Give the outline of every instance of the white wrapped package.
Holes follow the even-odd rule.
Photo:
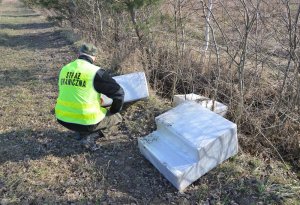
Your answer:
[[[124,90],[125,94],[124,98],[124,102],[130,102],[142,99],[149,97],[149,92],[146,77],[144,72],[135,72],[137,73],[132,73],[113,77],[120,85]],[[107,106],[111,105],[112,101],[113,100],[109,98],[103,94],[101,96],[101,105],[103,106]]]
[[[188,186],[210,170],[238,152],[237,125],[231,122],[219,115],[203,107],[197,103],[192,101],[183,103],[167,112],[161,115],[156,118],[157,130],[147,136],[138,139],[138,143],[140,151],[178,190],[182,191]]]
[[[194,101],[198,103],[204,107],[209,109],[216,113],[222,115],[220,116],[225,116],[225,115],[227,112],[227,106],[219,102],[215,101],[212,100],[206,97],[194,94],[195,93],[189,93],[191,94],[175,95],[173,99],[173,105],[176,106],[186,101]]]

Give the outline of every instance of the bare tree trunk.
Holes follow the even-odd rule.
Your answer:
[[[278,103],[277,108],[280,108],[283,100],[285,98],[284,95],[284,91],[287,84],[288,75],[289,75],[292,63],[293,63],[296,70],[300,69],[296,66],[299,65],[299,58],[297,55],[296,51],[298,43],[299,40],[296,39],[300,38],[297,36],[299,35],[297,31],[298,23],[300,12],[300,4],[298,7],[297,12],[295,16],[294,22],[291,21],[293,21],[291,13],[291,7],[289,3],[289,1],[285,1],[283,2],[286,8],[286,12],[287,20],[286,20],[288,31],[288,40],[289,44],[288,49],[288,61],[284,75],[283,84],[282,82],[281,88],[279,92],[279,99]],[[296,92],[296,96],[298,95],[297,90],[298,92],[299,87],[295,92]],[[296,76],[297,82],[298,80],[298,76]]]
[[[175,41],[176,57],[176,61],[173,80],[172,85],[171,92],[171,96],[173,97],[176,91],[176,87],[178,79],[178,73],[180,65],[179,54],[179,49],[178,26],[180,17],[178,17],[179,13],[178,15],[181,6],[180,4],[180,0],[175,0],[175,2],[173,6],[174,8],[174,18],[175,36]]]
[[[128,7],[131,19],[132,24],[133,24],[136,35],[138,38],[138,39],[140,50],[146,58],[146,60],[142,60],[143,70],[144,68],[145,74],[148,78],[150,70],[152,70],[152,57],[151,50],[148,44],[147,46],[147,39],[142,32],[142,31],[139,26],[136,17],[136,11],[134,8],[130,8]]]
[[[205,16],[205,40],[204,51],[205,53],[208,49],[210,41],[210,19],[212,11],[213,1],[214,0],[209,0],[208,5],[206,9]],[[203,5],[203,0],[202,3]]]
[[[99,26],[99,35],[101,39],[103,35],[103,20],[102,16],[101,7],[99,0],[97,2],[97,6],[99,21],[100,25]]]
[[[245,74],[244,76],[246,57],[247,59],[247,54],[248,40],[249,34],[257,17],[257,10],[259,6],[259,2],[257,3],[258,5],[254,12],[253,13],[252,17],[250,16],[250,12],[246,4],[245,0],[239,0],[243,6],[244,12],[245,29],[243,39],[241,43],[241,53],[242,51],[238,65],[238,69],[239,87],[240,96],[239,103],[236,120],[237,124],[239,124],[243,114],[244,106],[244,91],[245,89],[244,80]]]

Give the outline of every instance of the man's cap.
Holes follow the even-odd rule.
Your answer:
[[[97,47],[95,45],[86,43],[84,44],[80,47],[79,52],[82,53],[92,56],[96,56],[98,51]]]

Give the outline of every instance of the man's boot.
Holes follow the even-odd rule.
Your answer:
[[[98,135],[98,133],[92,133],[87,135],[85,135],[87,136],[80,141],[83,147],[91,151],[95,151],[101,148],[100,147],[100,146],[96,144],[96,139]]]

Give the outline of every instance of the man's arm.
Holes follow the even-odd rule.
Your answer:
[[[112,104],[109,110],[110,114],[114,114],[120,111],[122,108],[124,101],[124,91],[122,87],[104,70],[103,69],[99,69],[96,74],[94,80],[94,87],[96,91],[105,95],[113,100]]]

